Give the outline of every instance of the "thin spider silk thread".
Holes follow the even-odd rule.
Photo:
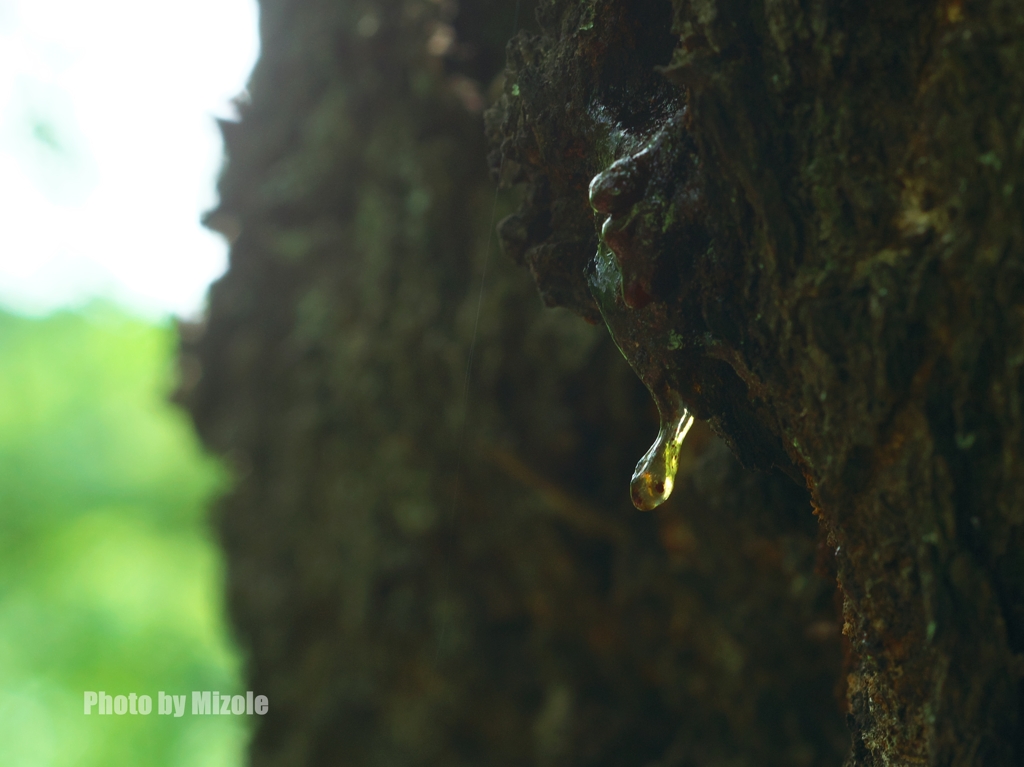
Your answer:
[[[499,165],[498,182],[495,189],[490,218],[488,240],[481,275],[472,335],[469,349],[461,403],[461,421],[456,451],[453,499],[448,516],[450,524],[454,521],[460,501],[463,456],[465,449],[469,418],[470,391],[482,306],[486,288],[486,281],[489,262],[495,239],[496,214],[500,191],[500,186],[504,165],[504,156]],[[444,615],[442,620],[437,641],[435,659],[439,657],[451,617]],[[518,32],[521,0],[516,0],[513,27],[510,39]],[[450,575],[446,569],[444,581],[445,591],[450,582]]]

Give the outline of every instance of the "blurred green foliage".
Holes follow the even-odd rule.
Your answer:
[[[174,378],[175,330],[136,319],[105,303],[34,320],[0,312],[0,767],[169,765],[223,767],[242,763],[249,724],[246,717],[157,716],[157,691],[182,695],[198,689],[242,693],[237,652],[229,640],[222,609],[220,555],[206,524],[207,502],[226,488],[227,476],[221,466],[203,453],[185,415],[166,401]],[[150,694],[155,708],[149,716],[84,716],[83,691]]]

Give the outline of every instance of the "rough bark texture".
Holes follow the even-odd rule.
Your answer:
[[[530,191],[521,211],[501,226],[510,250],[532,266],[544,297],[592,319],[599,307],[624,351],[654,393],[674,388],[689,409],[707,420],[748,466],[767,468],[788,461],[802,473],[837,560],[850,665],[848,697],[854,738],[853,764],[1010,765],[1024,763],[1021,676],[1024,645],[1024,490],[1021,460],[1021,369],[1024,359],[1021,181],[1024,155],[1024,13],[1017,2],[872,2],[683,0],[636,2],[544,2],[539,35],[521,35],[512,47],[506,96],[490,122],[501,149],[491,161],[512,181],[527,181]]]
[[[1020,378],[1024,355],[1021,175],[1024,146],[1024,19],[1013,3],[785,0],[546,0],[524,7],[504,78],[498,76],[516,10],[512,2],[263,0],[263,53],[239,124],[224,125],[229,160],[210,224],[236,236],[228,274],[213,288],[207,322],[183,335],[183,399],[207,443],[232,463],[238,481],[216,516],[228,560],[230,603],[254,687],[272,700],[251,747],[253,765],[840,765],[1016,765],[1024,761],[1021,709],[1024,632]],[[657,430],[654,405],[603,328],[541,305],[527,272],[526,263],[545,302],[606,326],[664,414],[678,401],[712,427],[697,425],[684,447],[673,497],[650,515],[629,506],[628,475]],[[496,98],[487,118],[492,174],[516,189],[494,198],[480,109]],[[508,259],[488,257],[495,218]]]

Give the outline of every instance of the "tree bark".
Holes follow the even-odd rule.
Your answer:
[[[817,0],[545,0],[523,8],[503,76],[502,53],[518,10],[511,2],[263,0],[261,54],[240,123],[224,124],[228,161],[210,224],[234,236],[229,273],[213,287],[206,323],[183,334],[183,400],[208,446],[227,457],[237,481],[215,516],[228,561],[229,602],[254,689],[271,699],[251,746],[252,764],[451,765],[1012,765],[1024,762],[1021,708],[1024,633],[1020,376],[1024,357],[1020,166],[1024,147],[1024,16],[1011,2],[840,2]],[[658,451],[634,481],[631,509],[629,475],[664,421],[668,437],[687,412],[699,418],[676,458]],[[507,260],[490,254],[496,219]]]
[[[1021,432],[1021,163],[1024,146],[1024,14],[1011,2],[834,2],[642,1],[544,4],[541,34],[516,39],[504,104],[493,120],[503,150],[493,162],[531,185],[527,204],[501,228],[513,251],[533,267],[545,297],[592,318],[598,310],[656,397],[675,390],[686,408],[707,420],[748,467],[792,465],[803,477],[837,563],[849,649],[848,701],[854,737],[853,764],[1021,764],[1021,660],[1024,647]],[[590,196],[604,230],[600,248],[585,190],[598,173]]]

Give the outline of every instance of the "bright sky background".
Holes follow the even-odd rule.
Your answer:
[[[234,117],[230,100],[243,90],[258,53],[256,0],[87,0],[0,0],[0,306],[27,314],[41,314],[103,295],[151,318],[173,313],[193,317],[201,312],[208,284],[226,268],[226,242],[199,224],[200,215],[216,203],[215,180],[221,164],[222,144],[213,117]]]

